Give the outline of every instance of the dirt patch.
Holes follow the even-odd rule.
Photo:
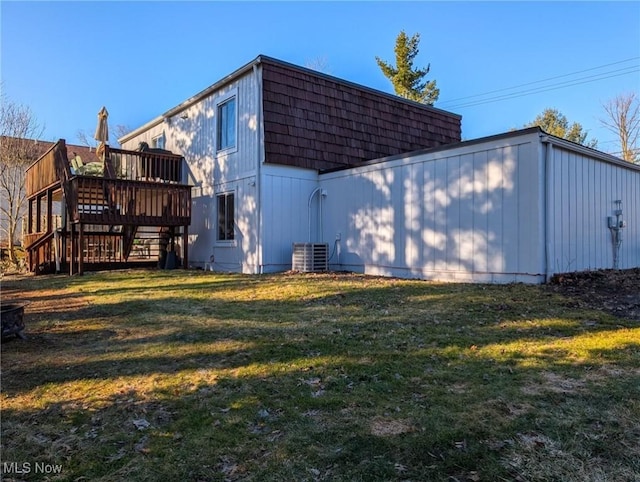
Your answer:
[[[583,389],[585,385],[585,382],[581,380],[564,377],[558,374],[550,372],[542,372],[543,383],[539,383],[526,385],[522,388],[522,392],[528,395],[534,395],[536,396],[544,394],[546,392],[551,392],[561,394],[573,394]]]
[[[381,418],[375,418],[371,424],[371,433],[376,436],[386,437],[399,435],[415,431],[415,427],[406,420],[401,420]]]
[[[604,270],[575,273],[568,273],[555,275],[548,286],[550,290],[571,298],[575,301],[578,306],[593,309],[602,310],[619,317],[637,321],[640,321],[640,268],[625,270]]]
[[[3,303],[24,303],[26,306],[25,312],[29,314],[29,319],[33,321],[38,321],[51,315],[51,313],[56,313],[58,318],[64,318],[64,313],[73,312],[77,310],[88,306],[83,293],[73,293],[67,290],[56,287],[49,289],[44,289],[39,286],[36,291],[31,289],[29,282],[34,279],[34,275],[13,275],[11,276],[5,276],[2,280],[2,299]]]

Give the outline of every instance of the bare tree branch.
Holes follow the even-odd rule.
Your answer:
[[[10,261],[16,262],[15,247],[19,241],[19,230],[26,205],[25,176],[27,167],[38,157],[38,139],[43,135],[43,129],[37,121],[29,107],[8,100],[3,92],[0,105],[0,198],[3,216],[0,225],[3,237],[7,244]]]
[[[617,136],[620,148],[621,158],[629,162],[636,163],[640,163],[640,100],[634,92],[618,95],[603,105],[606,117],[600,120],[602,125]]]
[[[327,74],[331,74],[331,69],[328,60],[326,56],[318,57],[309,60],[305,63],[305,67],[319,72]]]
[[[119,124],[114,127],[110,126],[108,129],[114,133],[114,137],[116,140],[124,136],[133,130],[129,127],[125,125]]]
[[[81,129],[77,131],[76,136],[78,140],[80,145],[82,145],[95,148],[97,145],[97,143],[85,130]]]

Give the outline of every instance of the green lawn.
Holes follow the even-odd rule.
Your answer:
[[[366,481],[378,480],[445,481],[640,481],[640,324],[588,309],[541,286],[441,284],[343,274],[246,276],[190,271],[126,271],[75,276],[5,278],[2,283],[3,299],[18,296],[32,301],[25,312],[28,340],[5,340],[2,344],[2,480],[137,481],[291,480]]]

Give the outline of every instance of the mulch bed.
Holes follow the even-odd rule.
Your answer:
[[[640,268],[624,270],[603,270],[574,273],[565,273],[555,275],[548,286],[550,290],[578,300],[581,306],[602,310],[623,318],[640,321]]]

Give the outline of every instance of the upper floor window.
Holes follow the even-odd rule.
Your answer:
[[[232,97],[217,106],[217,112],[218,117],[217,122],[217,151],[233,148],[236,146],[236,98]]]
[[[151,148],[165,149],[165,138],[164,133],[160,135],[152,138],[152,143]]]

